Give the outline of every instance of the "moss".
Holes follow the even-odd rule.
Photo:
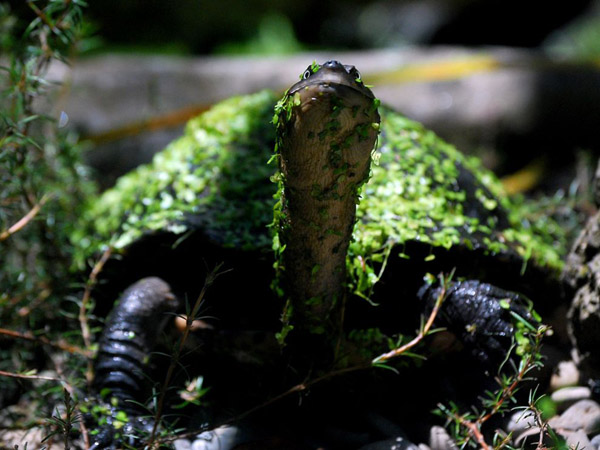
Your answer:
[[[538,215],[537,220],[531,220],[533,208],[521,198],[511,199],[506,195],[498,179],[475,159],[466,157],[419,124],[385,108],[381,108],[381,130],[380,145],[376,156],[377,164],[373,165],[371,178],[360,193],[362,199],[358,207],[354,239],[349,248],[348,265],[353,289],[360,296],[367,296],[379,277],[375,276],[375,266],[389,250],[412,239],[436,247],[450,248],[456,245],[463,245],[469,248],[483,248],[489,253],[517,252],[525,262],[532,256],[539,265],[558,271],[562,266],[562,258],[565,245],[560,228],[552,221]],[[459,188],[460,167],[464,167],[473,179],[473,194]],[[500,220],[495,213],[499,205],[508,212],[508,226],[504,229],[497,224]],[[488,217],[468,215],[466,210],[475,210],[489,213]],[[400,252],[400,256],[411,257]]]
[[[152,162],[119,179],[117,185],[90,204],[82,221],[83,225],[73,238],[79,247],[79,260],[102,250],[103,246],[109,244],[118,249],[122,249],[144,234],[160,231],[169,231],[181,235],[192,229],[200,228],[208,236],[227,247],[260,248],[270,245],[271,238],[265,226],[272,220],[272,206],[269,201],[276,189],[269,180],[274,170],[266,164],[271,153],[274,131],[269,123],[275,98],[273,93],[265,91],[253,95],[228,99],[188,123],[184,136],[170,144],[165,150],[155,156]]]
[[[82,220],[82,227],[74,236],[81,262],[108,244],[122,249],[144,234],[166,229],[181,235],[198,228],[224,246],[251,249],[274,248],[275,266],[282,270],[281,255],[285,248],[280,245],[276,231],[286,227],[277,186],[281,189],[282,175],[276,173],[277,147],[274,130],[283,135],[295,97],[286,96],[276,104],[273,117],[274,94],[266,92],[226,100],[189,123],[183,136],[154,158],[153,162],[121,178],[115,187],[90,204]],[[357,188],[356,196],[360,198],[353,240],[350,245],[347,263],[351,288],[357,295],[367,298],[380,276],[379,270],[395,248],[394,255],[410,258],[404,251],[404,242],[415,240],[434,247],[450,248],[456,245],[484,249],[490,253],[516,252],[524,258],[524,269],[531,257],[540,265],[559,270],[564,246],[561,229],[522,198],[508,198],[495,175],[483,168],[478,160],[466,157],[419,124],[385,108],[380,108],[382,119],[378,150],[374,155],[369,182]],[[459,188],[460,166],[472,179],[472,192]],[[507,226],[499,227],[498,208],[508,211]],[[334,194],[315,188],[311,194],[316,197]],[[482,214],[468,214],[475,204]],[[356,133],[359,138],[365,131],[358,126]],[[343,167],[340,176],[353,168]],[[266,228],[270,222],[272,233]]]

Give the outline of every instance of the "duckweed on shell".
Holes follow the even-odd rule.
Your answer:
[[[278,247],[278,239],[268,227],[278,210],[276,193],[281,177],[275,173],[276,164],[266,164],[273,156],[277,121],[286,106],[280,103],[276,106],[275,127],[271,120],[276,99],[273,93],[264,91],[256,94],[228,99],[189,122],[183,136],[171,144],[150,163],[121,178],[116,185],[90,204],[79,231],[73,238],[79,249],[79,263],[100,252],[107,244],[122,250],[146,233],[169,232],[184,235],[192,230],[198,230],[225,247],[255,250]],[[386,108],[381,107],[381,133],[369,180],[356,195],[360,196],[354,233],[347,260],[350,286],[358,295],[367,297],[380,276],[375,269],[396,249],[395,255],[403,256],[404,242],[413,241],[447,249],[457,245],[482,249],[493,254],[507,252],[518,254],[526,262],[531,257],[536,264],[559,271],[564,243],[561,230],[553,221],[531,214],[530,204],[521,198],[508,198],[496,177],[482,167],[479,161],[465,156],[420,125]],[[459,189],[457,180],[467,174],[474,179],[474,193]],[[486,220],[481,219],[480,211],[485,211]],[[312,195],[324,195],[316,189]],[[293,95],[285,101],[295,102]]]

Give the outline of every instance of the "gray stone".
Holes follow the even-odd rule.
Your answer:
[[[429,445],[432,450],[455,450],[458,448],[448,433],[446,429],[440,426],[432,426],[430,430]]]
[[[191,446],[191,450],[229,450],[242,443],[247,439],[246,433],[234,426],[224,426],[202,433],[196,437]]]
[[[563,405],[570,405],[582,400],[591,398],[591,392],[590,388],[583,386],[575,386],[573,387],[568,387],[562,388],[556,391],[551,394],[551,399],[556,402],[559,408]]]
[[[600,405],[592,400],[587,399],[579,401],[570,407],[562,414],[549,420],[549,425],[554,429],[560,432],[572,432],[582,430],[587,434],[591,435],[600,431]]]
[[[98,136],[133,124],[148,123],[148,119],[162,118],[162,127],[146,127],[136,133],[120,134],[122,141],[115,148],[114,133],[112,142],[103,144],[93,160],[103,171],[98,178],[106,177],[109,169],[111,178],[132,165],[146,160],[168,140],[168,125],[183,124],[185,112],[194,113],[224,98],[265,88],[283,91],[312,60],[323,61],[333,58],[358,66],[366,82],[375,84],[374,93],[383,101],[436,131],[443,137],[466,151],[492,147],[510,137],[535,134],[556,145],[563,142],[573,148],[585,147],[591,136],[595,137],[596,118],[600,109],[600,90],[594,89],[600,77],[595,70],[568,70],[537,52],[505,48],[474,50],[447,47],[419,48],[405,47],[365,52],[313,52],[283,57],[186,57],[135,55],[103,55],[82,59],[72,67],[58,63],[51,66],[49,76],[51,80],[67,81],[70,91],[60,102],[60,110],[52,103],[39,110],[58,118],[63,111],[70,117],[66,129],[75,129],[87,136]],[[427,75],[448,65],[451,74],[441,79]],[[473,65],[472,71],[451,75],[458,62],[459,67]],[[108,168],[113,163],[128,166]],[[477,69],[482,62],[486,70]]]
[[[556,444],[547,432],[542,432],[539,427],[535,426],[524,431],[517,437],[513,436],[514,447],[519,448],[554,448]]]
[[[536,426],[535,416],[533,412],[529,410],[515,412],[510,418],[508,422],[505,427],[506,431],[513,434],[516,437],[523,432]]]
[[[553,391],[563,388],[577,385],[579,381],[579,371],[574,361],[568,360],[570,361],[563,361],[559,362],[557,366],[556,371],[551,377],[550,384],[550,389]]]
[[[192,442],[186,439],[178,439],[173,442],[175,449],[176,450],[191,450],[192,448]]]
[[[589,218],[584,228],[577,238],[567,258],[562,277],[572,288],[576,290],[568,316],[568,321],[570,336],[581,359],[579,366],[584,378],[590,377],[594,378],[598,376],[598,363],[600,359],[600,332],[600,270],[600,211]],[[597,191],[600,180],[596,178],[595,183]]]
[[[596,449],[600,449],[600,434],[593,437],[590,442],[591,442],[593,448]]]
[[[593,446],[585,432],[581,430],[573,432],[567,432],[563,434],[566,440],[568,447],[572,449],[585,450],[592,450]]]
[[[401,437],[398,437],[390,439],[374,442],[366,445],[360,448],[360,450],[419,450],[419,447],[406,439]]]

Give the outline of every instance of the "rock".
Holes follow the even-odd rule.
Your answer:
[[[541,433],[541,429],[536,426],[530,428],[525,430],[517,436],[513,436],[513,441],[516,448],[533,448],[535,444],[536,448],[542,448],[549,447],[555,444],[552,440],[547,433]],[[541,442],[542,447],[538,447]]]
[[[564,433],[563,435],[566,439],[566,441],[568,448],[575,449],[592,449],[593,447],[587,435],[584,431],[580,430],[575,432]]]
[[[600,431],[600,405],[594,401],[586,399],[579,401],[570,407],[562,414],[549,420],[549,425],[554,429],[560,432],[573,432],[581,430],[587,434],[592,435]]]
[[[558,409],[564,409],[578,401],[591,398],[591,389],[587,387],[583,386],[574,386],[572,387],[565,387],[556,391],[551,394],[551,398],[557,405]]]
[[[536,425],[535,418],[533,413],[529,409],[524,411],[518,411],[513,414],[509,419],[508,423],[505,427],[506,431],[513,434],[514,437],[518,436],[525,431],[537,426]]]
[[[400,437],[374,442],[366,445],[360,448],[360,450],[419,450],[419,447],[404,438]]]
[[[322,61],[335,57],[359,66],[366,81],[375,84],[377,96],[387,103],[428,126],[458,147],[473,150],[500,146],[515,152],[546,150],[555,157],[569,154],[571,149],[595,148],[597,119],[600,109],[600,91],[596,89],[600,76],[595,69],[583,67],[567,68],[539,53],[511,48],[496,48],[483,51],[452,47],[415,48],[406,47],[399,49],[346,53],[332,52],[297,54],[287,58],[259,57],[182,57],[127,55],[103,55],[80,59],[72,68],[62,64],[52,64],[49,75],[52,80],[70,79],[71,93],[65,100],[64,111],[70,118],[67,128],[95,138],[95,148],[85,156],[101,171],[99,178],[105,187],[121,173],[148,159],[179,133],[183,123],[182,117],[231,95],[253,92],[262,88],[283,89],[313,60]],[[146,122],[161,117],[162,129],[122,127]],[[51,113],[50,104],[40,111]],[[448,71],[449,77],[437,76]]]
[[[568,316],[568,323],[570,336],[581,360],[580,367],[585,376],[594,378],[598,376],[598,362],[600,362],[600,233],[600,211],[588,219],[584,228],[577,238],[567,258],[562,278],[575,292]],[[596,196],[600,195],[600,164],[596,172],[595,186]],[[595,198],[596,203],[600,203],[600,198]]]
[[[191,450],[192,448],[192,442],[186,439],[178,439],[173,442],[175,449],[176,450]]]
[[[595,436],[590,440],[593,449],[600,449],[600,434]]]
[[[543,444],[549,446],[553,444],[551,439],[546,433],[542,435],[541,430],[536,421],[534,413],[530,410],[524,410],[513,413],[505,427],[506,432],[512,433],[512,439],[516,448],[532,448],[540,443],[540,439]]]
[[[202,433],[196,437],[191,446],[191,450],[227,450],[232,449],[239,444],[242,444],[249,437],[241,429],[235,426],[224,426]]]
[[[430,431],[429,446],[432,450],[455,450],[458,448],[446,430],[446,429],[440,426],[433,426]]]
[[[44,448],[47,450],[59,450],[64,448],[64,444],[62,441],[62,436],[57,436],[42,443],[42,440],[48,435],[48,431],[40,427],[34,427],[36,428],[24,429],[4,430],[0,429],[0,448],[3,449],[13,448],[24,449],[33,449]],[[5,446],[4,448],[3,443],[10,443],[11,447]]]
[[[570,360],[571,361],[563,361],[559,362],[557,366],[556,371],[551,377],[550,384],[550,389],[553,391],[570,386],[576,386],[579,381],[579,371],[576,366],[575,362]]]

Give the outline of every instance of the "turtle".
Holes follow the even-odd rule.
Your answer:
[[[445,299],[440,319],[481,360],[504,358],[514,329],[510,310],[529,315],[522,306],[528,297],[546,306],[559,300],[557,281],[562,265],[564,243],[559,225],[539,214],[527,201],[507,197],[499,180],[476,159],[465,155],[418,123],[380,103],[354,66],[331,60],[322,64],[312,63],[282,98],[270,90],[226,99],[187,123],[184,135],[155,156],[153,161],[120,178],[115,186],[90,202],[72,239],[78,249],[77,260],[80,266],[110,248],[113,256],[105,266],[95,292],[98,314],[107,313],[121,291],[125,291],[100,339],[95,382],[97,390],[110,388],[119,403],[138,398],[146,354],[153,346],[165,311],[175,311],[202,291],[204,279],[217,266],[228,272],[210,285],[204,307],[211,330],[270,330],[278,344],[298,356],[293,360],[300,377],[317,365],[332,368],[348,363],[338,349],[357,349],[371,359],[404,326],[412,327],[424,311],[444,292]],[[212,379],[217,388],[231,381],[226,375]],[[444,283],[435,281],[438,273],[454,274]],[[216,338],[207,347],[219,345]],[[253,383],[262,383],[246,373]]]

